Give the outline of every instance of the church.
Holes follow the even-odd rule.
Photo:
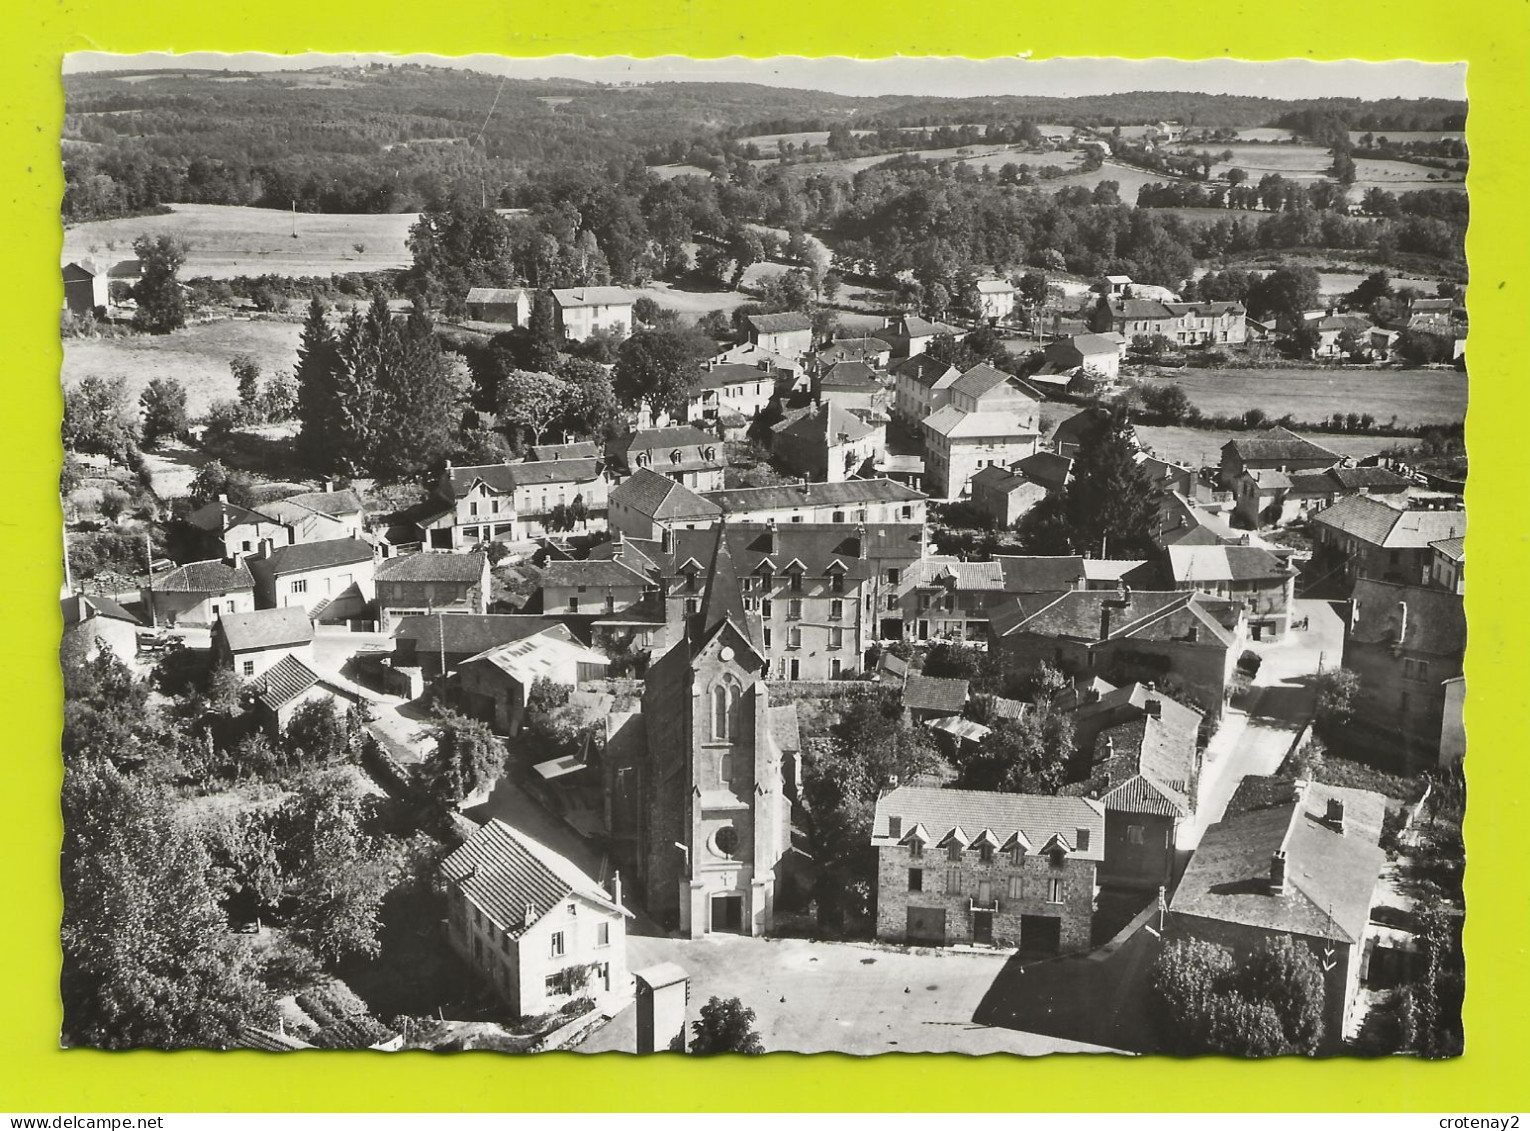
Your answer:
[[[796,722],[792,709],[771,708],[766,684],[767,664],[758,617],[744,610],[739,577],[726,540],[726,523],[719,523],[700,605],[683,606],[675,644],[651,665],[645,677],[640,711],[611,716],[605,755],[607,820],[624,874],[633,878],[648,913],[661,924],[691,938],[714,932],[760,935],[770,932],[783,861],[790,848],[789,771],[773,731]]]

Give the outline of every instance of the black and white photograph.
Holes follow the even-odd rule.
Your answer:
[[[95,1048],[750,1054],[778,1053],[1449,1058],[1462,1054],[1468,175],[1466,65],[1416,62],[441,56],[79,53],[62,67],[62,1046]]]

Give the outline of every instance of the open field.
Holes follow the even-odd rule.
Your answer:
[[[1146,446],[1161,458],[1193,467],[1214,466],[1220,461],[1220,448],[1230,440],[1249,433],[1160,426],[1137,425],[1137,430]],[[1410,443],[1408,438],[1318,433],[1307,433],[1304,437],[1340,455],[1362,458],[1397,445]]]
[[[1183,370],[1170,376],[1146,378],[1140,383],[1144,388],[1172,384],[1181,387],[1200,410],[1207,415],[1229,416],[1260,407],[1273,419],[1290,413],[1299,421],[1327,420],[1335,412],[1369,413],[1381,422],[1395,415],[1400,426],[1463,421],[1467,409],[1468,377],[1453,371],[1426,370],[1316,369],[1295,368],[1258,370]]]
[[[1118,196],[1124,204],[1135,205],[1139,190],[1143,185],[1170,182],[1177,178],[1152,172],[1106,160],[1099,169],[1043,182],[1044,189],[1054,192],[1067,187],[1081,186],[1092,189],[1102,181],[1115,181],[1118,185]]]
[[[1352,143],[1359,144],[1361,138],[1368,133],[1375,139],[1385,138],[1392,142],[1437,141],[1447,139],[1464,140],[1464,133],[1460,131],[1430,131],[1352,130],[1349,135]]]
[[[263,275],[302,276],[394,269],[408,266],[413,260],[404,243],[418,215],[411,213],[384,215],[298,213],[296,217],[279,210],[219,205],[179,204],[170,214],[84,223],[64,230],[63,263],[86,256],[117,262],[132,257],[131,242],[140,235],[170,234],[187,240],[191,246],[180,277],[210,276],[216,278]],[[104,244],[114,240],[118,246],[109,253]],[[358,254],[352,245],[362,243],[366,252]],[[293,239],[294,223],[299,238]]]
[[[294,368],[301,326],[298,322],[228,319],[191,326],[168,336],[144,335],[111,339],[68,339],[63,342],[62,382],[66,387],[87,376],[126,377],[130,403],[135,405],[142,390],[157,376],[180,379],[188,393],[188,412],[194,417],[203,413],[212,401],[236,397],[238,388],[229,370],[229,359],[239,353],[248,354],[258,362],[264,375]]]
[[[1275,127],[1256,127],[1252,128],[1240,128],[1237,132],[1239,140],[1251,142],[1282,143],[1291,141],[1296,135],[1290,129]]]
[[[648,166],[648,170],[664,180],[674,179],[683,176],[693,176],[708,177],[712,175],[706,170],[696,166],[684,164],[666,164],[668,165]]]

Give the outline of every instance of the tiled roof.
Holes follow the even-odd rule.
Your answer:
[[[610,494],[611,507],[625,507],[654,519],[712,518],[722,513],[717,504],[672,479],[649,468],[640,467],[629,477],[613,488]]]
[[[842,361],[858,360],[890,353],[890,347],[887,342],[875,337],[869,336],[837,340],[818,350],[815,356],[819,362],[826,365]]]
[[[1223,821],[1207,830],[1181,879],[1169,909],[1173,913],[1358,945],[1364,937],[1376,884],[1387,854],[1377,845],[1387,802],[1380,794],[1319,783],[1290,783],[1281,779],[1247,778],[1240,784]],[[1269,882],[1272,857],[1280,849],[1286,854],[1284,891],[1272,892]],[[1325,821],[1330,799],[1343,805],[1342,831]]]
[[[800,561],[807,577],[824,577],[836,561],[845,567],[847,578],[863,579],[869,576],[869,565],[858,556],[863,544],[857,525],[822,523],[784,523],[774,527],[774,551],[771,547],[771,527],[763,523],[730,522],[724,525],[730,557],[739,578],[754,575],[763,563],[769,562],[778,577],[794,561]],[[676,576],[687,562],[693,560],[705,570],[709,568],[718,540],[714,529],[687,530],[673,530],[673,551],[662,564],[666,576]],[[866,541],[872,544],[877,534],[889,529],[885,524],[866,525]],[[909,531],[909,526],[901,526],[899,532]]]
[[[961,375],[954,367],[939,361],[927,354],[922,353],[894,362],[888,371],[897,377],[906,377],[927,388],[944,388]]]
[[[979,363],[963,373],[951,386],[952,392],[978,399],[987,393],[1008,383],[1011,376],[985,363]]]
[[[716,504],[725,512],[733,514],[759,510],[795,507],[849,505],[925,500],[927,496],[907,486],[885,478],[833,482],[813,482],[706,492],[702,497]]]
[[[960,714],[965,707],[968,697],[969,685],[967,680],[926,676],[921,674],[909,674],[906,678],[903,691],[903,705],[910,710],[923,710],[934,711],[944,714]]]
[[[913,582],[920,587],[953,585],[957,591],[1003,591],[1005,587],[1005,570],[998,561],[964,561],[953,558],[927,557],[919,561],[912,573]]]
[[[856,389],[880,388],[880,383],[874,370],[863,361],[839,361],[830,366],[820,378],[820,387]]]
[[[599,459],[583,458],[456,467],[449,468],[449,484],[454,496],[461,498],[480,480],[493,491],[503,494],[512,493],[516,487],[540,484],[588,482],[597,479],[599,474]]]
[[[231,567],[216,559],[184,564],[151,582],[151,589],[158,592],[223,593],[253,588],[254,580],[247,567],[242,564]]]
[[[982,294],[1014,293],[1015,288],[1008,281],[1000,279],[978,279],[975,285],[978,292]]]
[[[1006,592],[1014,593],[1059,592],[1076,588],[1084,578],[1084,559],[1080,556],[995,556],[994,560],[1002,567]]]
[[[757,382],[775,384],[776,375],[757,366],[740,363],[714,363],[702,368],[697,383],[690,388],[693,397],[699,392],[721,388],[733,384],[745,384]]]
[[[860,440],[871,434],[875,430],[858,416],[831,400],[821,408],[816,405],[810,410],[776,426],[771,430],[778,436],[789,436],[801,440],[829,445]]]
[[[782,313],[749,315],[747,319],[751,327],[759,334],[771,334],[812,330],[812,320],[806,315],[795,312]]]
[[[1361,466],[1351,467],[1335,466],[1321,473],[1329,478],[1344,490],[1368,490],[1373,492],[1379,490],[1402,491],[1412,485],[1412,480],[1388,468],[1377,466]]]
[[[220,533],[237,526],[263,523],[275,525],[281,525],[276,519],[255,510],[220,500],[215,500],[194,511],[188,517],[188,521],[200,529]]]
[[[646,574],[649,569],[657,570],[659,560],[662,556],[661,541],[634,538],[617,532],[611,540],[600,543],[589,550],[587,558],[591,560],[620,560],[633,569]]]
[[[524,296],[524,292],[518,288],[473,287],[468,290],[465,301],[469,303],[517,304]]]
[[[1051,490],[1061,491],[1065,485],[1071,470],[1072,459],[1051,452],[1039,451],[1021,459],[1013,465],[1013,471]]]
[[[1435,549],[1437,553],[1453,561],[1464,561],[1464,537],[1455,537],[1453,538],[1443,539],[1430,543],[1431,548]]]
[[[378,564],[375,578],[379,582],[434,582],[473,583],[482,578],[487,561],[486,555],[480,552],[462,554],[445,552],[424,551],[387,559]]]
[[[542,588],[579,586],[624,587],[643,586],[648,582],[646,577],[618,560],[549,560],[543,568],[541,582]]]
[[[1103,692],[1098,700],[1080,705],[1076,713],[1082,728],[1095,719],[1099,728],[1094,741],[1094,755],[1105,791],[1103,799],[1108,809],[1166,815],[1188,816],[1194,806],[1195,781],[1198,771],[1198,736],[1202,714],[1138,682]]]
[[[1224,452],[1230,449],[1241,461],[1295,459],[1328,459],[1337,464],[1340,458],[1338,454],[1283,427],[1276,427],[1265,431],[1235,437],[1222,446]]]
[[[1354,613],[1347,639],[1362,643],[1396,645],[1408,650],[1457,657],[1463,653],[1468,635],[1462,597],[1452,591],[1432,587],[1410,586],[1362,578],[1355,582],[1352,597]]]
[[[876,804],[872,833],[873,846],[892,846],[902,842],[915,827],[921,825],[933,843],[938,843],[950,832],[959,828],[970,842],[986,830],[991,832],[1002,850],[1015,837],[1023,837],[1030,853],[1040,853],[1055,836],[1064,846],[1070,858],[1099,862],[1104,858],[1105,811],[1101,802],[1075,797],[1059,797],[913,786],[902,786],[881,797]],[[890,821],[894,817],[900,818],[900,836],[891,836]],[[1079,830],[1088,830],[1088,848],[1079,848]]]
[[[970,437],[994,437],[1019,438],[1037,436],[1036,432],[1019,412],[1000,409],[988,411],[964,412],[949,403],[924,419],[924,426],[941,435],[955,439]]]
[[[628,453],[642,451],[655,452],[687,447],[715,447],[720,445],[718,440],[694,427],[686,425],[637,430],[620,442],[619,448]]]
[[[269,559],[274,575],[282,575],[372,561],[374,554],[372,545],[359,539],[345,538],[309,543],[303,543],[272,550]]]
[[[1167,301],[1162,304],[1169,312],[1175,315],[1193,314],[1205,317],[1217,317],[1229,313],[1245,313],[1245,307],[1237,301],[1219,301],[1181,302]]]
[[[440,873],[446,884],[456,885],[465,899],[479,909],[513,938],[517,938],[543,916],[575,894],[613,913],[620,911],[600,885],[559,853],[515,830],[496,818],[480,827],[440,864]]]
[[[258,680],[258,698],[261,704],[274,712],[298,697],[320,682],[319,676],[305,663],[293,655],[287,655],[266,671]]]
[[[594,286],[551,290],[552,296],[558,305],[565,308],[600,305],[631,305],[634,301],[634,294],[622,288],[607,286]]]
[[[446,652],[453,655],[476,654],[490,648],[544,632],[568,632],[559,622],[535,616],[499,614],[418,614],[402,618],[394,634],[395,639],[414,641],[417,654]]]
[[[1292,571],[1278,558],[1261,547],[1229,545],[1204,546],[1174,545],[1167,549],[1171,572],[1176,583],[1236,582],[1287,578]]]
[[[1342,498],[1313,517],[1313,521],[1376,546],[1386,548],[1422,548],[1442,539],[1465,536],[1467,513],[1463,510],[1403,510],[1373,497],[1356,495]]]
[[[303,493],[288,497],[280,502],[298,505],[331,517],[341,517],[364,512],[364,504],[359,494],[353,489],[348,488],[334,491],[320,491]]]
[[[305,645],[313,640],[313,625],[305,609],[297,606],[240,613],[225,613],[219,619],[214,629],[215,633],[221,633],[231,652],[238,653],[275,647]]]
[[[1054,353],[1063,354],[1074,352],[1084,357],[1111,355],[1120,353],[1116,335],[1107,336],[1090,333],[1072,336],[1074,337],[1051,343],[1045,351],[1050,355]]]

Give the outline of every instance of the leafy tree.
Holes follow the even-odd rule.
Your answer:
[[[1270,1002],[1249,999],[1238,993],[1232,992],[1213,997],[1206,1020],[1206,1043],[1199,1051],[1246,1057],[1265,1057],[1285,1054],[1292,1051],[1285,1039],[1281,1016]]]
[[[561,339],[552,298],[549,292],[539,291],[533,300],[531,313],[528,323],[528,339],[526,349],[521,359],[522,367],[536,371],[549,371],[557,366]]]
[[[259,392],[260,366],[249,354],[237,354],[229,362],[230,371],[235,378],[239,401],[246,411],[253,413],[257,407]]]
[[[661,309],[656,301],[650,295],[642,295],[635,300],[633,306],[633,318],[636,323],[651,325],[656,321]]]
[[[511,230],[505,219],[493,210],[457,197],[439,208],[423,211],[406,240],[414,261],[405,281],[409,294],[423,300],[428,307],[441,310],[449,317],[465,317],[467,290],[477,286],[502,287],[514,283],[511,255]],[[541,286],[558,284],[538,279],[532,281]]]
[[[1074,730],[1072,716],[1041,703],[1018,719],[1004,719],[994,722],[990,732],[977,747],[960,752],[958,784],[961,788],[1046,795],[1055,794],[1064,781],[1068,762],[1074,751]]]
[[[1394,292],[1389,273],[1384,270],[1379,270],[1368,275],[1350,292],[1344,298],[1350,306],[1360,309],[1371,310],[1379,300],[1392,296]]]
[[[1099,553],[1148,556],[1153,552],[1151,532],[1156,513],[1155,489],[1133,457],[1136,451],[1131,425],[1122,406],[1095,410],[1094,425],[1082,439],[1080,450],[1073,463],[1072,477],[1061,495],[1045,498],[1023,516],[1016,528],[1028,548],[1037,553]]]
[[[328,321],[328,308],[316,295],[310,302],[300,337],[295,374],[297,387],[296,410],[300,428],[297,444],[302,462],[316,470],[331,470],[334,466],[341,422],[339,374],[342,363],[336,339]]]
[[[77,453],[103,455],[119,463],[125,463],[136,444],[136,434],[127,403],[125,377],[110,379],[90,374],[64,392],[62,437],[65,448]]]
[[[388,318],[388,327],[377,332],[375,349],[381,362],[376,371],[375,442],[364,465],[376,477],[390,479],[414,478],[440,466],[454,445],[457,421],[468,393],[469,379],[464,364],[442,352],[429,318],[419,303],[401,323]],[[377,297],[366,325],[375,326],[386,313],[385,301]],[[352,358],[352,369],[359,368],[359,359]]]
[[[820,292],[825,301],[833,303],[842,289],[843,282],[842,276],[838,272],[830,270],[824,274],[820,283]]]
[[[1326,669],[1315,678],[1316,702],[1314,721],[1317,729],[1326,736],[1331,736],[1348,724],[1353,717],[1356,699],[1360,689],[1360,676],[1351,669],[1339,667]]]
[[[298,391],[293,375],[284,371],[277,371],[268,378],[257,399],[254,414],[257,418],[274,423],[295,419],[297,413]]]
[[[485,723],[444,709],[434,728],[436,746],[423,767],[423,779],[434,802],[444,810],[449,809],[481,787],[490,784],[504,773],[506,762],[506,748]]]
[[[1291,333],[1290,338],[1291,345],[1297,356],[1309,358],[1313,356],[1321,344],[1321,336],[1318,330],[1312,326],[1304,323],[1297,326]]]
[[[250,507],[254,505],[254,481],[247,473],[229,470],[221,461],[213,459],[201,466],[193,480],[188,493],[188,498],[193,507],[200,507],[216,500],[221,496],[227,496],[230,503],[239,506]]]
[[[1145,410],[1164,424],[1177,425],[1187,421],[1194,421],[1200,417],[1200,411],[1191,401],[1181,385],[1166,383],[1143,386],[1140,390],[1140,397]]]
[[[269,1012],[248,947],[228,930],[208,853],[196,832],[174,819],[163,796],[106,765],[73,765],[66,773],[63,793],[64,835],[60,876],[64,898],[61,989],[64,1016],[61,1040],[67,1045],[112,1048],[227,1048],[246,1023],[266,1023]]]
[[[665,411],[675,414],[683,411],[691,391],[700,380],[700,361],[713,351],[710,339],[690,328],[642,331],[633,335],[622,344],[613,374],[614,389],[619,401],[630,408],[645,403],[655,413]]]
[[[753,1010],[745,1007],[737,997],[724,1000],[713,995],[701,1009],[699,1019],[692,1023],[693,1034],[689,1050],[692,1054],[709,1055],[724,1053],[737,1053],[747,1055],[762,1055],[765,1050],[758,1033],[754,1030],[755,1014]]]
[[[345,721],[332,698],[323,696],[302,704],[295,710],[287,728],[285,737],[289,757],[294,763],[321,766],[334,764],[346,760],[351,750],[351,738]]]
[[[611,372],[606,366],[585,359],[571,358],[559,365],[556,374],[566,387],[565,420],[570,430],[599,439],[617,419],[617,404]]]
[[[140,406],[143,412],[141,426],[144,445],[156,448],[162,439],[183,439],[189,432],[186,388],[175,378],[155,377],[146,387],[140,397]]]
[[[1309,1053],[1316,1051],[1324,1035],[1324,1010],[1326,998],[1324,974],[1316,956],[1307,946],[1297,943],[1288,935],[1278,935],[1265,939],[1251,957],[1240,978],[1244,992],[1250,999],[1266,1003],[1274,1012],[1281,1030],[1283,1045],[1296,1052]]]
[[[135,328],[152,333],[167,333],[185,326],[187,309],[177,275],[186,258],[187,244],[167,233],[156,237],[144,235],[134,241],[133,249],[141,265],[139,280],[132,288],[132,296],[137,304],[132,321]]]
[[[1282,316],[1295,319],[1304,311],[1316,307],[1320,293],[1320,279],[1315,269],[1305,266],[1283,266],[1261,277],[1251,285],[1247,301],[1250,316],[1259,319]]]
[[[564,381],[550,373],[535,373],[513,369],[500,380],[496,404],[501,426],[508,430],[524,428],[530,435],[533,443],[538,443],[551,425],[568,411],[571,389]]]

